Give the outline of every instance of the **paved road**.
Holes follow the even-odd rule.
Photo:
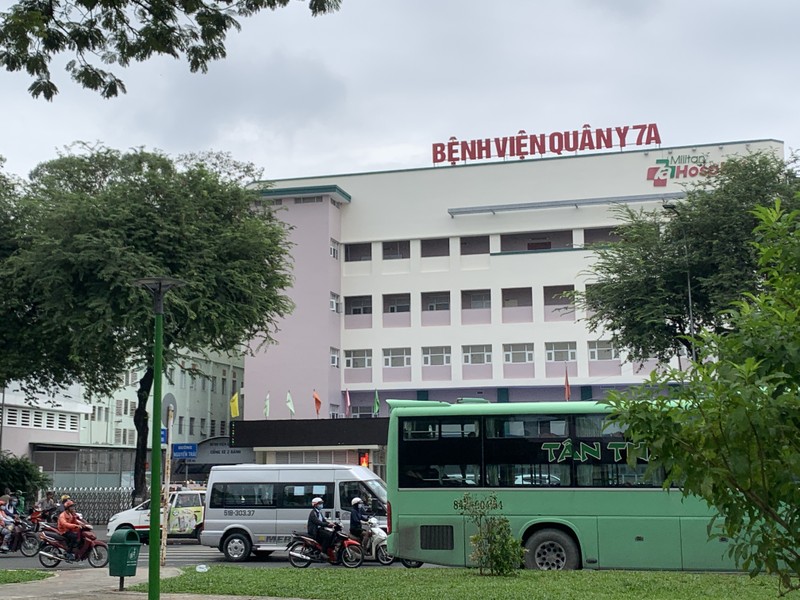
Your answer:
[[[226,562],[223,554],[216,549],[200,545],[192,540],[184,542],[173,542],[168,544],[166,566],[171,567],[182,567],[203,564],[222,563]],[[0,569],[44,569],[37,557],[27,558],[18,553],[0,555]],[[285,567],[289,566],[287,555],[281,552],[277,552],[268,557],[261,557],[251,556],[249,560],[241,563],[227,563],[250,568],[264,568]],[[138,563],[138,570],[147,571],[149,562],[149,546],[142,545]],[[64,570],[90,568],[86,561],[75,564],[62,563],[55,569]],[[384,568],[376,562],[365,561],[362,566],[370,568],[376,567]],[[391,568],[401,565],[398,560]]]

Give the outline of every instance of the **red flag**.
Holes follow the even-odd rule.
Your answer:
[[[568,367],[565,361],[565,372],[564,393],[564,397],[565,401],[569,401],[571,397],[571,391],[568,374]]]
[[[346,390],[345,399],[345,415],[349,417],[351,404],[350,399],[349,390]]]
[[[317,415],[319,416],[320,411],[322,404],[322,402],[319,396],[315,390],[314,390],[313,394],[313,398],[315,403],[315,407]]]

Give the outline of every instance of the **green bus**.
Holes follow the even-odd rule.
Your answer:
[[[451,566],[469,566],[472,549],[469,537],[476,530],[461,513],[465,491],[480,500],[495,495],[498,505],[490,512],[508,517],[512,532],[525,547],[525,567],[536,569],[624,569],[735,570],[734,560],[728,556],[729,541],[723,537],[709,539],[708,528],[713,513],[706,503],[693,497],[684,497],[679,489],[662,489],[663,477],[647,472],[646,456],[630,467],[627,455],[630,446],[619,427],[606,419],[609,407],[595,402],[492,403],[467,401],[454,404],[433,401],[389,400],[390,413],[387,461],[389,552],[402,559]]]

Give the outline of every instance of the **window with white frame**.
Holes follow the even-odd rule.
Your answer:
[[[534,363],[534,343],[521,343],[519,344],[503,344],[504,363],[508,364],[515,363]]]
[[[334,368],[339,368],[340,364],[340,351],[338,348],[330,347],[329,352],[330,350],[330,366]]]
[[[345,297],[345,314],[351,315],[372,314],[372,296],[358,296],[354,297]]]
[[[435,347],[422,347],[422,365],[427,366],[447,365],[451,364],[451,346],[437,346]]]
[[[576,342],[545,342],[546,362],[553,362],[576,361]]]
[[[338,261],[340,254],[340,248],[341,244],[337,241],[332,238],[330,240],[330,245],[329,249],[330,257]]]
[[[467,345],[462,346],[463,364],[486,364],[491,363],[492,358],[491,345]]]
[[[185,369],[181,367],[180,374],[180,387],[181,389],[185,389],[187,385],[187,373]]]
[[[329,418],[333,419],[344,418],[344,414],[340,414],[340,405],[336,404],[329,404]]]
[[[351,406],[351,418],[373,418],[373,408],[370,404],[370,406]]]
[[[435,311],[450,310],[450,292],[444,291],[446,292],[423,292],[421,295],[421,303],[423,311]]]
[[[331,312],[336,312],[336,313],[340,312],[340,297],[338,294],[331,292],[329,302],[329,308]]]
[[[462,293],[462,308],[467,309],[484,309],[491,308],[491,294],[490,290],[464,290]]]
[[[391,313],[410,312],[410,294],[387,294],[383,296],[384,308],[383,313]]]
[[[396,368],[401,367],[409,367],[411,364],[411,348],[385,348],[383,351],[383,355],[384,367]]]
[[[363,349],[361,350],[345,350],[345,368],[351,369],[360,368],[372,368],[372,349]]]
[[[619,359],[619,351],[612,345],[611,341],[605,340],[588,341],[589,360],[595,361],[604,360],[615,360]]]

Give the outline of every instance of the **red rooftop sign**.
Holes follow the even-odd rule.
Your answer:
[[[575,152],[619,148],[630,146],[644,146],[662,143],[656,123],[622,126],[592,129],[589,124],[584,124],[580,130],[558,131],[547,134],[529,134],[524,130],[520,130],[517,135],[461,141],[452,136],[447,143],[432,143],[432,156],[434,164],[449,162],[452,166],[461,161],[516,157],[522,159],[528,156],[551,154],[561,155],[565,152]]]

